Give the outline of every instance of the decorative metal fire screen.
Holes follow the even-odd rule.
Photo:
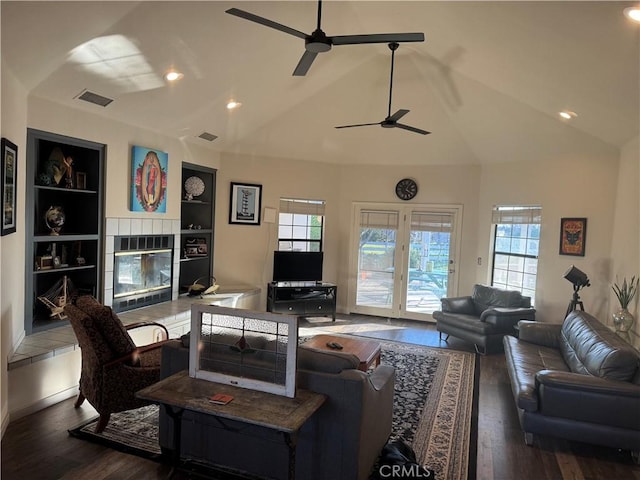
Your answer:
[[[190,359],[189,364],[190,376],[251,389],[269,392],[293,398],[295,394],[295,380],[298,333],[297,317],[201,304],[193,304],[191,310]]]
[[[114,310],[118,312],[165,301],[171,300],[172,289],[173,245],[173,236],[169,235],[115,237],[113,306]]]

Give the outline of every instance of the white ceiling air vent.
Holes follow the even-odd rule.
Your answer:
[[[95,93],[85,89],[77,96],[73,98],[75,98],[89,102],[100,106],[105,107],[111,103],[114,100]]]
[[[209,141],[213,141],[217,138],[219,138],[217,136],[208,132],[203,132],[197,137]]]

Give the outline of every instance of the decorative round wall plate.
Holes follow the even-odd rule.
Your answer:
[[[203,180],[199,177],[195,176],[190,176],[185,182],[186,199],[191,200],[195,197],[199,196],[203,194],[205,190],[205,185]]]

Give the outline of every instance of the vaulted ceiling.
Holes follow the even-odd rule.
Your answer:
[[[327,35],[410,32],[424,32],[426,42],[401,44],[396,53],[392,113],[401,108],[410,110],[401,122],[432,132],[425,136],[398,129],[383,129],[378,126],[335,130],[338,125],[381,121],[387,115],[391,53],[386,44],[334,46],[331,51],[319,54],[306,76],[291,76],[304,50],[304,40],[225,13],[230,7],[238,8],[310,34],[316,27],[317,1],[278,2],[146,1],[138,2],[1,2],[3,62],[31,94],[78,109],[196,143],[216,151],[346,164],[440,165],[539,160],[614,152],[639,133],[640,25],[630,23],[621,12],[635,2],[556,2],[323,1],[322,28]],[[84,89],[114,99],[106,108],[76,98]],[[169,85],[162,77],[171,67],[183,72],[184,79]],[[569,122],[558,118],[561,110],[571,110],[579,115]],[[219,137],[211,143],[197,137],[205,130]],[[231,112],[225,106],[231,98],[243,104]]]

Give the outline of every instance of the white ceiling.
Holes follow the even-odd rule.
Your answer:
[[[2,56],[5,63],[32,95],[199,144],[218,151],[346,164],[388,164],[431,165],[543,160],[560,156],[613,152],[639,133],[640,25],[630,24],[621,11],[636,2],[521,2],[323,1],[322,29],[328,36],[373,33],[425,32],[426,42],[401,44],[396,54],[392,113],[401,108],[411,110],[400,122],[433,132],[425,136],[398,129],[383,129],[378,126],[336,130],[333,126],[382,121],[387,113],[391,52],[385,44],[335,46],[331,51],[319,54],[305,78],[291,75],[304,50],[304,40],[225,13],[232,6],[308,33],[315,29],[317,9],[316,1],[278,2],[147,1],[139,2],[2,2]],[[108,107],[99,107],[73,98],[84,89],[115,99]],[[161,77],[172,66],[186,75],[178,84],[168,85]],[[99,52],[111,60],[87,63],[86,51]],[[579,115],[569,123],[556,115],[564,108]],[[211,143],[196,137],[205,130],[220,137]],[[224,107],[231,98],[243,103],[241,108],[230,112]],[[124,40],[136,47],[137,54],[115,42]],[[124,63],[128,77],[112,78]]]

